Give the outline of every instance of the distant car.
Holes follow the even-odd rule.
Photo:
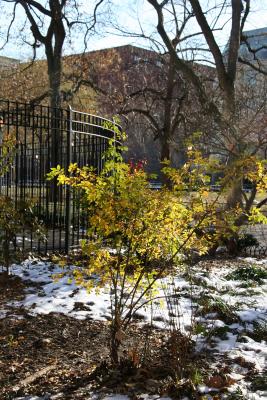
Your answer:
[[[250,192],[252,189],[252,185],[250,184],[244,184],[242,188],[243,191],[246,192]],[[221,185],[211,185],[211,191],[218,192],[221,190]]]
[[[211,185],[211,191],[219,192],[221,189],[221,185]]]
[[[150,183],[149,181],[149,187],[152,189],[156,190],[160,190],[162,187],[162,183],[160,182],[155,181],[151,181]]]

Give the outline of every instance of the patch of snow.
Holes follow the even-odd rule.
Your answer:
[[[211,322],[207,323],[207,328],[217,328],[224,327],[227,325],[224,322],[218,319],[215,319]]]
[[[220,352],[224,353],[225,352],[233,349],[236,347],[237,335],[235,335],[231,333],[227,333],[227,339],[225,340],[217,338],[216,341],[216,349]]]
[[[258,259],[251,257],[243,257],[245,258],[240,258],[238,259],[246,262],[246,263],[250,264],[265,265],[266,267],[267,263],[267,258],[263,259]]]
[[[2,319],[6,317],[8,310],[4,309],[3,309],[1,310],[0,311],[0,319]]]
[[[267,362],[267,346],[265,341],[263,341],[259,343],[250,338],[247,338],[249,342],[245,343],[238,343],[237,341],[237,349],[239,349],[243,357],[247,360],[254,363],[256,368],[260,371],[264,369],[265,366],[266,368]]]
[[[267,319],[267,303],[265,307],[263,304],[263,307],[255,309],[249,309],[238,311],[237,312],[238,315],[242,321],[247,322],[252,322],[256,321],[263,320]]]
[[[155,325],[161,328],[166,328],[171,321],[184,332],[192,327],[193,320],[202,325],[206,334],[193,335],[198,350],[207,348],[216,355],[227,359],[231,366],[231,377],[239,382],[230,387],[228,391],[233,391],[240,387],[246,399],[264,399],[264,392],[250,393],[248,385],[245,378],[250,369],[241,366],[234,361],[240,356],[245,362],[251,363],[257,371],[262,371],[267,363],[267,341],[255,341],[248,335],[255,330],[254,322],[267,322],[267,279],[262,285],[246,288],[242,287],[244,281],[226,279],[225,276],[237,268],[230,263],[226,263],[206,271],[201,270],[201,265],[191,269],[192,283],[190,277],[181,274],[171,280],[167,278],[162,279],[157,296],[162,300],[153,303],[153,307],[147,304],[137,311],[142,322],[151,321]],[[9,311],[8,307],[26,307],[31,314],[59,312],[81,320],[90,319],[106,320],[110,319],[110,292],[109,288],[98,291],[92,290],[89,294],[86,289],[78,286],[66,276],[61,277],[56,282],[52,275],[61,273],[63,269],[50,263],[36,260],[29,260],[20,265],[12,265],[12,273],[33,284],[25,290],[25,297],[23,301],[10,303],[7,307],[0,311],[0,318],[4,318]],[[238,318],[239,322],[229,324],[215,312],[204,313],[198,302],[204,295],[215,300],[219,300],[222,305],[230,306]],[[256,264],[267,267],[267,260],[257,260],[250,258],[244,258],[241,263],[248,264]],[[128,400],[127,396],[111,394],[104,397],[102,392],[102,400]],[[215,390],[201,385],[198,390],[209,398],[209,392]],[[163,398],[142,394],[141,400],[158,400]],[[216,328],[225,328],[229,331],[216,336]],[[20,398],[26,400],[44,400],[44,397],[36,397]],[[215,332],[210,341],[206,339],[214,328]],[[98,394],[92,394],[91,400],[99,400]],[[170,297],[166,305],[165,294]],[[196,310],[201,312],[195,315]]]

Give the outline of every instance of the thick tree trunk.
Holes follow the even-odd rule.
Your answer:
[[[241,206],[242,208],[242,178],[235,178],[232,183],[227,197],[226,206],[227,209],[232,209],[238,206]]]
[[[170,146],[168,138],[165,134],[161,141],[161,162],[165,161],[166,160],[170,161]]]
[[[164,134],[160,141],[161,145],[161,149],[160,160],[162,164],[161,163],[161,168],[165,167],[164,166],[164,162],[168,161],[171,162],[170,158],[170,145],[168,139],[169,138],[165,135]],[[163,184],[169,187],[171,186],[171,184],[169,180],[165,174],[161,171],[160,170],[159,178],[162,183]]]
[[[62,69],[61,54],[59,54],[55,55],[52,49],[48,49],[46,52],[47,58],[48,70],[49,82],[50,100],[50,104],[51,108],[60,108],[61,104],[61,97],[60,93],[61,81]]]
[[[60,121],[61,117],[60,108],[60,96],[61,74],[61,55],[56,57],[55,58],[51,47],[47,51],[48,75],[49,75],[50,103],[51,111],[50,115],[51,121],[50,130],[51,144],[50,167],[55,167],[60,164],[59,154],[60,142]],[[50,198],[53,203],[56,208],[56,203],[58,199],[59,189],[55,179],[51,182],[50,193]]]
[[[236,102],[234,80],[229,78],[225,80],[224,95],[224,104],[223,113],[225,121],[229,131],[228,135],[230,143],[229,144],[229,157],[228,161],[230,168],[239,159],[242,153],[242,145],[240,142],[240,136],[238,130],[237,118],[236,113]],[[226,203],[226,209],[232,209],[239,206],[242,206],[242,187],[243,181],[242,177],[238,176],[239,177],[233,177],[227,198]]]
[[[166,92],[165,96],[164,113],[164,122],[162,135],[161,140],[161,161],[170,160],[170,144],[172,125],[172,105],[174,100],[173,97],[174,86],[176,70],[174,64],[170,61],[168,69],[168,78]]]

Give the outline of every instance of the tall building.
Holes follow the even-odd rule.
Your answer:
[[[250,61],[256,60],[263,61],[267,60],[267,27],[263,28],[255,29],[247,31],[244,31],[242,36],[240,45],[239,56],[245,60]]]

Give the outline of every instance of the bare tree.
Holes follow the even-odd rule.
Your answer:
[[[47,68],[49,80],[49,87],[50,103],[52,108],[59,107],[61,102],[60,92],[62,75],[62,56],[64,43],[67,36],[73,29],[78,26],[82,27],[83,33],[83,39],[86,44],[88,33],[93,30],[96,24],[97,10],[105,0],[100,0],[94,3],[92,15],[81,17],[80,5],[79,1],[73,0],[69,1],[63,0],[50,0],[46,2],[34,0],[2,0],[6,3],[13,6],[11,21],[6,33],[8,42],[11,30],[16,21],[19,16],[19,9],[23,9],[26,18],[24,22],[25,27],[29,25],[32,36],[32,42],[27,41],[31,46],[33,50],[33,59],[35,59],[37,50],[40,46],[44,46],[47,63]]]
[[[147,0],[153,7],[157,15],[157,31],[175,66],[176,70],[181,71],[188,81],[192,83],[196,89],[196,93],[204,111],[208,113],[216,122],[220,134],[219,141],[227,143],[228,155],[228,163],[232,162],[242,155],[242,149],[245,148],[243,131],[240,127],[240,116],[237,106],[239,92],[237,88],[237,79],[239,68],[239,49],[245,23],[250,11],[250,0],[231,1],[231,3],[225,2],[218,6],[216,2],[206,2],[197,0],[179,1],[167,0],[163,1],[153,0]],[[177,23],[180,19],[181,14],[185,8],[189,8],[190,12],[194,17],[200,29],[200,33],[204,40],[214,63],[220,94],[217,102],[206,87],[202,82],[192,65],[182,58],[176,47],[171,31],[177,31]],[[216,24],[226,7],[231,10],[230,29],[227,52],[222,52],[215,34]],[[242,202],[242,179],[239,178],[233,181],[231,189],[229,193],[227,202],[229,207],[233,207],[237,204]],[[214,23],[211,23],[209,17],[211,13],[211,8],[216,15]],[[171,13],[171,18],[167,18]],[[169,27],[172,22],[173,26]]]
[[[184,139],[195,130],[204,129],[208,131],[210,127],[206,122],[205,114],[199,101],[199,97],[195,92],[200,90],[188,78],[184,70],[178,70],[167,48],[163,48],[154,37],[149,36],[151,46],[149,50],[128,46],[127,51],[129,55],[124,54],[122,49],[116,49],[105,52],[105,58],[101,56],[104,51],[95,56],[88,54],[83,58],[88,60],[88,68],[83,63],[83,69],[88,72],[90,61],[98,71],[94,85],[98,93],[98,100],[103,110],[110,114],[119,114],[126,117],[128,123],[129,139],[133,148],[133,132],[136,126],[143,125],[143,142],[147,141],[148,136],[153,136],[153,140],[160,143],[160,160],[183,158]],[[175,32],[171,39],[172,45],[176,52],[179,52],[186,38],[184,32],[194,15],[188,8],[184,8],[184,13],[180,18],[175,20]],[[197,64],[192,65],[192,58],[189,62],[184,60],[185,70],[188,65],[199,72],[191,73],[200,84],[207,87],[210,94],[215,74],[210,67]],[[87,72],[87,77],[76,81],[82,84],[92,86],[92,80]],[[116,25],[116,29],[120,30],[121,34],[131,36],[132,32],[127,32],[125,27],[121,28]],[[146,37],[142,29],[140,34],[134,34],[138,38]],[[203,116],[201,123],[199,116],[197,119],[197,112]],[[149,151],[155,151],[155,145]],[[101,65],[97,60],[101,59]]]
[[[116,48],[88,53],[82,57],[75,56],[72,80],[76,81],[75,98],[77,94],[76,89],[80,90],[85,85],[95,90],[97,102],[102,113],[104,112],[109,116],[119,114],[126,123],[130,150],[129,157],[139,158],[148,158],[149,164],[153,161],[153,167],[148,165],[148,171],[160,172],[160,161],[167,159],[177,166],[184,160],[185,142],[191,133],[202,128],[206,131],[210,130],[203,115],[201,123],[199,116],[201,107],[195,94],[194,86],[186,80],[182,73],[177,71],[173,62],[167,53],[162,54],[150,49],[144,49],[129,45]],[[201,70],[202,79],[206,85],[212,86],[212,69],[207,66],[201,66],[196,64],[194,68]],[[81,74],[76,75],[79,69]],[[138,134],[142,128],[141,136]]]
[[[105,0],[99,0],[93,3],[93,11],[90,16],[86,15],[83,18],[80,8],[82,3],[77,0],[50,0],[46,1],[38,0],[2,0],[13,8],[11,21],[7,30],[7,35],[6,40],[8,41],[12,27],[19,16],[19,11],[22,9],[25,15],[24,28],[29,26],[31,33],[31,43],[27,40],[33,50],[33,61],[36,57],[36,52],[39,47],[43,45],[45,52],[47,65],[48,83],[48,92],[50,100],[51,112],[51,122],[50,131],[52,135],[51,158],[52,167],[57,165],[59,152],[60,119],[59,114],[59,108],[61,104],[62,63],[63,48],[65,40],[68,34],[78,26],[82,29],[84,43],[86,43],[88,35],[94,28],[96,24],[97,10]],[[58,190],[56,182],[51,182],[51,199],[57,200],[58,194]],[[42,100],[47,95],[46,91],[38,97],[38,101]]]

